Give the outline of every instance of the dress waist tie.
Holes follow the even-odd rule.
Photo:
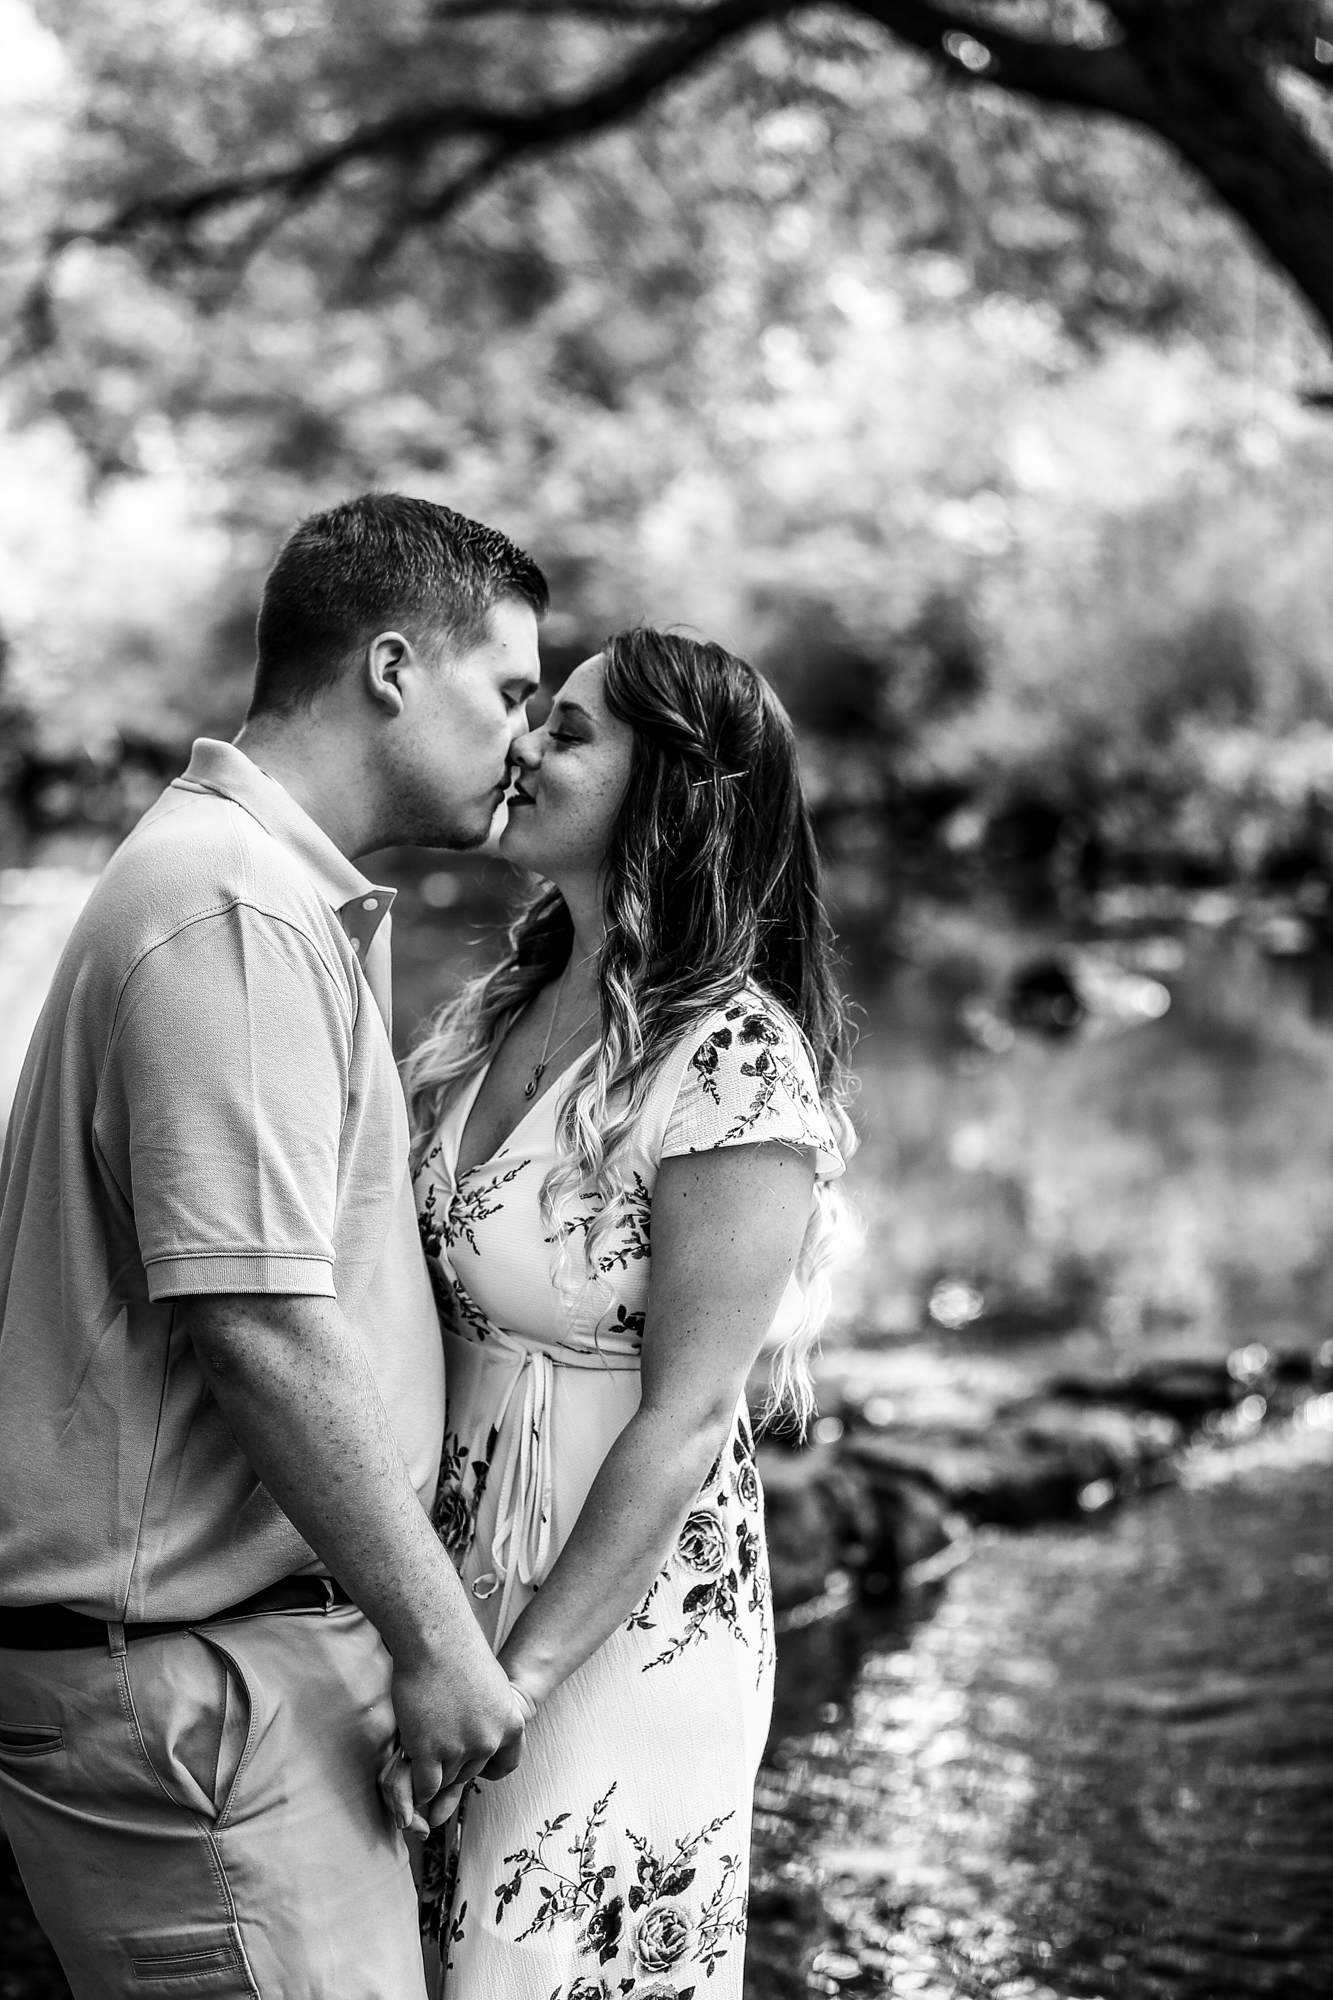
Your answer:
[[[496,1430],[506,1441],[499,1473],[496,1520],[491,1545],[492,1574],[475,1579],[472,1589],[479,1595],[491,1595],[497,1584],[503,1585],[496,1634],[508,1633],[512,1601],[519,1587],[534,1587],[544,1580],[551,1565],[553,1486],[552,1422],[556,1369],[574,1368],[593,1372],[638,1373],[639,1355],[530,1344],[518,1336],[495,1329],[484,1344],[493,1354],[497,1348],[513,1357],[518,1365],[495,1419]],[[477,1586],[490,1581],[490,1591],[480,1591]]]

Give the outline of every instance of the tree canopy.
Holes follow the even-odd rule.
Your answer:
[[[53,225],[54,252],[75,241],[135,245],[152,260],[233,264],[321,202],[338,205],[340,262],[368,272],[454,216],[513,168],[676,105],[682,85],[720,75],[733,102],[776,93],[824,112],[832,96],[844,130],[877,101],[874,85],[848,94],[848,73],[872,74],[884,44],[914,51],[957,91],[1014,93],[1043,106],[1104,114],[1156,134],[1247,226],[1328,327],[1333,329],[1333,163],[1329,151],[1333,7],[1321,0],[851,0],[810,8],[779,0],[415,0],[324,9],[316,0],[230,0],[203,23],[158,9],[54,0],[48,15],[74,49],[87,84],[85,178]],[[43,334],[40,285],[31,311],[34,332]],[[182,90],[181,57],[192,73]]]
[[[143,204],[301,157],[415,95],[571,92],[681,30],[676,11],[524,14],[406,6],[62,0],[43,9],[45,78],[0,126],[2,278],[17,323],[0,386],[0,602],[18,795],[49,828],[90,810],[119,827],[198,728],[230,731],[245,705],[256,585],[280,537],[309,507],[374,484],[426,493],[503,526],[539,556],[556,590],[544,651],[554,674],[632,619],[685,620],[746,651],[772,674],[793,707],[844,910],[877,911],[888,871],[1034,851],[1049,870],[1186,866],[1208,880],[1310,848],[1333,709],[1333,623],[1322,497],[1333,460],[1326,416],[1301,399],[1323,362],[1311,315],[1194,170],[1136,125],[953,77],[942,61],[847,7],[759,19],[627,119],[484,175],[449,215],[402,224],[401,203],[459,153],[351,160],[295,202],[289,189],[176,217]],[[1035,6],[1006,11],[1023,35],[1088,32],[1103,19]]]

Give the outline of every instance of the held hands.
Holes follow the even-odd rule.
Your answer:
[[[538,1710],[538,1702],[527,1690],[511,1678],[510,1683],[511,1692],[523,1712],[525,1729],[535,1720]]]
[[[536,1704],[525,1691],[508,1682],[497,1667],[494,1677],[499,1687],[486,1690],[497,1698],[485,1721],[472,1710],[469,1719],[474,1723],[466,1749],[462,1743],[461,1715],[453,1713],[446,1731],[427,1729],[423,1740],[405,1717],[417,1692],[411,1684],[400,1692],[400,1681],[412,1678],[395,1672],[392,1698],[399,1721],[399,1739],[390,1759],[379,1773],[380,1794],[399,1828],[425,1836],[445,1823],[456,1810],[468,1784],[478,1777],[494,1780],[511,1774],[521,1759],[526,1727],[536,1717]],[[455,1760],[430,1749],[430,1736],[449,1734],[459,1755]],[[456,1684],[453,1690],[455,1709],[463,1707]]]

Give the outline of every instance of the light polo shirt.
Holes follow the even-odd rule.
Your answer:
[[[319,1569],[312,1552],[256,1479],[207,1387],[174,1303],[186,1295],[254,1292],[335,1297],[361,1340],[416,1490],[429,1505],[437,1478],[445,1412],[441,1341],[413,1211],[406,1112],[387,1030],[389,892],[369,883],[284,790],[233,746],[201,739],[184,776],[171,785],[114,855],[71,935],[26,1059],[0,1165],[0,1605],[58,1602],[99,1617],[134,1621],[204,1617],[294,1572]]]

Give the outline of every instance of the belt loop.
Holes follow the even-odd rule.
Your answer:
[[[108,1621],[107,1626],[109,1649],[112,1658],[120,1659],[126,1657],[126,1641],[124,1623],[115,1621]]]
[[[326,1618],[336,1605],[336,1590],[332,1579],[326,1576],[318,1579],[322,1584],[326,1594],[322,1613]]]

